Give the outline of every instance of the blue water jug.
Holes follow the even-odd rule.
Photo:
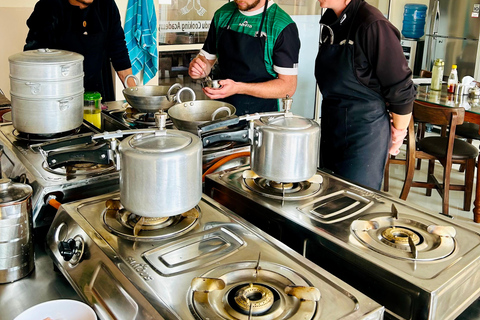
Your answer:
[[[404,8],[404,13],[402,33],[403,37],[417,39],[423,36],[424,34],[427,6],[422,4],[406,4]]]

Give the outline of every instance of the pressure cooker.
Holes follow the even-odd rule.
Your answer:
[[[192,209],[200,202],[202,191],[202,144],[198,136],[185,131],[173,130],[165,130],[166,112],[156,113],[157,128],[130,130],[78,135],[74,138],[65,138],[36,145],[44,156],[47,164],[52,169],[69,164],[82,163],[115,164],[119,173],[120,201],[125,209],[140,216],[156,218],[177,215]],[[124,138],[121,142],[117,138]]]
[[[259,176],[278,182],[288,183],[308,180],[315,175],[319,156],[320,134],[320,126],[314,121],[294,114],[290,111],[293,100],[287,96],[283,101],[284,111],[280,112],[259,113],[250,115],[228,117],[221,120],[213,121],[199,126],[199,134],[202,138],[204,147],[216,142],[225,140],[245,142],[250,142],[251,148],[251,169]],[[242,121],[247,121],[247,127],[240,130],[215,132],[221,127],[237,125]]]

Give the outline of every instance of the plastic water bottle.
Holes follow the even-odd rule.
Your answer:
[[[402,35],[407,38],[417,39],[423,36],[424,34],[427,6],[422,4],[406,4],[404,8],[404,14],[402,31]]]
[[[448,93],[455,93],[455,90],[458,83],[458,76],[457,69],[457,65],[452,65],[451,73],[450,73],[447,84],[448,88]]]
[[[432,74],[431,89],[434,90],[441,91],[442,87],[442,82],[444,70],[444,60],[439,58],[434,61],[432,72]]]

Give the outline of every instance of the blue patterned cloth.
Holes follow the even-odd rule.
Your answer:
[[[127,6],[125,26],[124,28],[127,47],[131,61],[133,74],[136,75],[142,70],[144,71],[143,78],[144,85],[157,74],[158,68],[157,30],[157,20],[155,12],[154,0],[129,0]]]

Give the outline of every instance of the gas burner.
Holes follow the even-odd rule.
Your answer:
[[[438,260],[449,256],[455,251],[456,247],[455,236],[457,231],[452,227],[438,226],[431,222],[414,216],[406,215],[399,217],[394,206],[392,205],[393,216],[388,213],[381,213],[365,215],[352,222],[351,226],[351,230],[354,235],[362,244],[375,251],[388,256],[399,259],[417,261],[429,261]]]
[[[135,123],[147,125],[155,125],[155,120],[154,113],[141,113],[136,110],[137,109],[131,108],[127,108],[124,113],[123,116],[126,122]]]
[[[106,202],[106,208],[102,214],[105,226],[114,234],[127,239],[141,241],[162,240],[177,237],[186,233],[196,226],[200,216],[200,209],[196,207],[184,213],[174,216],[157,218],[143,217],[130,212],[123,208],[119,199],[111,199]]]
[[[190,299],[193,305],[193,310],[201,319],[252,319],[253,315],[257,319],[312,319],[321,312],[318,302],[321,296],[320,291],[311,285],[308,281],[294,271],[284,266],[272,263],[262,262],[261,267],[259,261],[251,261],[220,266],[193,280],[189,292]]]
[[[42,166],[44,170],[59,175],[68,177],[87,176],[94,176],[108,173],[117,171],[113,164],[108,165],[89,163],[80,163],[72,165],[57,168],[53,169],[48,166],[46,162],[43,162]]]
[[[78,134],[80,132],[80,128],[60,133],[48,134],[35,134],[20,132],[15,129],[12,131],[12,135],[18,140],[21,140],[31,142],[41,142],[52,141],[56,139],[65,137]]]
[[[264,178],[258,176],[248,169],[248,173],[244,172],[243,177],[243,182],[247,189],[266,197],[269,198],[281,200],[298,200],[310,197],[316,194],[321,190],[323,178],[319,175],[316,175],[307,181],[283,183],[284,182],[277,182]]]

